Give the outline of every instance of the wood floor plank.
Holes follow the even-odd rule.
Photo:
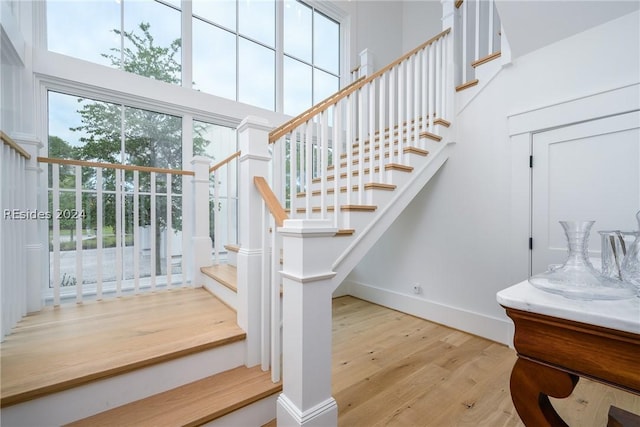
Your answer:
[[[333,395],[338,404],[338,422],[340,426],[359,427],[385,426],[408,427],[429,427],[456,426],[465,427],[486,426],[523,427],[512,403],[509,388],[510,371],[517,357],[514,350],[500,344],[350,297],[341,297],[334,300],[333,335]],[[640,415],[640,397],[581,378],[573,394],[567,399],[553,399],[554,404],[570,426],[599,427],[605,425],[610,404]]]
[[[244,339],[245,333],[236,325],[236,313],[203,289],[178,289],[144,295],[123,297],[115,300],[96,302],[46,309],[34,315],[26,316],[0,346],[0,360],[2,371],[2,406],[11,404],[98,379],[107,377],[235,341]]]

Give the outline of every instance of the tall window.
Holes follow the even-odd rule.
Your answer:
[[[295,115],[339,90],[340,58],[340,31],[339,24],[313,8],[299,1],[291,0],[286,0],[284,4],[284,64],[283,113]]]
[[[177,84],[181,84],[181,17],[180,10],[169,2],[151,1],[120,1],[106,0],[76,1],[48,0],[47,5],[47,41],[49,50],[86,60]],[[170,57],[173,63],[170,69],[165,69],[169,76],[157,76],[152,70],[135,67],[136,56],[140,51],[149,56],[161,56]]]
[[[297,114],[338,90],[340,77],[340,24],[314,8],[298,0],[192,0],[192,15],[189,20],[191,40],[184,39],[182,35],[186,29],[181,28],[181,0],[91,0],[83,1],[47,0],[47,38],[49,50],[175,84],[183,84],[182,50],[190,51],[193,89],[271,110],[276,110],[276,100],[282,97],[283,113]],[[163,57],[164,63],[154,69],[150,60],[144,69],[140,67],[140,56],[147,58]],[[282,47],[276,34],[282,32]],[[277,81],[282,81],[282,88],[277,87]],[[275,73],[281,69],[281,77]]]

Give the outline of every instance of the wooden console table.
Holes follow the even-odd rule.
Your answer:
[[[569,299],[537,289],[525,281],[497,293],[497,300],[515,324],[514,346],[519,356],[512,370],[510,386],[513,403],[520,417],[526,426],[567,426],[551,405],[548,397],[565,398],[571,394],[580,377],[589,378],[640,395],[640,298],[615,301],[584,301]]]

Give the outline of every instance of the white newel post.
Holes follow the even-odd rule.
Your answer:
[[[212,162],[209,158],[202,156],[195,156],[191,162],[194,173],[193,180],[193,219],[194,217],[192,246],[191,250],[193,263],[192,268],[192,286],[197,287],[202,287],[205,279],[199,268],[211,265],[212,243],[210,235],[209,212],[209,168]]]
[[[238,128],[238,138],[241,154],[239,160],[239,216],[238,220],[239,244],[240,248],[237,257],[237,311],[238,325],[245,330],[247,336],[245,341],[247,347],[245,364],[250,367],[259,364],[261,360],[261,283],[262,261],[262,199],[254,184],[254,176],[269,177],[269,163],[271,159],[269,152],[268,134],[272,128],[267,120],[258,117],[250,116],[242,121]]]
[[[42,242],[42,230],[48,229],[48,221],[44,219],[28,220],[26,234],[26,282],[27,286],[26,293],[26,313],[40,311],[44,304],[43,290],[48,278],[48,271],[43,271],[43,265],[48,265],[48,248]],[[25,170],[25,210],[42,212],[46,211],[46,207],[43,209],[39,202],[41,196],[40,191],[47,192],[46,188],[42,189],[40,185],[40,175],[42,171],[38,162],[37,158],[43,145],[35,136],[15,134],[13,139],[28,152],[31,157],[26,161]]]
[[[338,407],[331,393],[332,309],[332,279],[335,275],[331,268],[335,255],[330,249],[330,242],[337,230],[330,220],[285,220],[279,231],[283,238],[284,262],[282,274],[283,280],[283,391],[278,399],[277,414],[277,426],[314,426],[322,427],[337,426]]]
[[[369,49],[365,49],[359,54],[360,58],[360,76],[368,76],[374,73],[374,55]]]

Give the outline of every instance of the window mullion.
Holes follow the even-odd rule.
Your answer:
[[[284,75],[283,77],[284,69],[284,2],[280,1],[276,1],[276,24],[275,28],[276,32],[275,48],[276,46],[275,73],[276,82],[275,86],[276,94],[276,112],[284,112]]]

